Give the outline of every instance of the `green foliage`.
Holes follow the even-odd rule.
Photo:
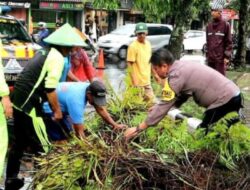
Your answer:
[[[203,19],[204,16],[209,14],[207,10],[209,10],[208,6],[210,1],[208,0],[177,0],[179,1],[173,0],[133,0],[133,9],[142,11],[145,16],[147,22],[153,22],[160,23],[162,19],[170,18],[173,23],[174,27],[171,37],[170,41],[169,50],[173,53],[176,58],[179,58],[182,50],[183,33],[190,28],[191,21],[197,19]],[[110,10],[117,10],[120,4],[118,0],[94,0],[93,3],[95,8],[105,9]],[[203,17],[200,16],[202,13]]]
[[[139,123],[140,122],[145,118],[147,109],[147,105],[143,99],[142,95],[142,91],[141,88],[137,88],[132,86],[131,85],[130,77],[125,78],[126,88],[122,96],[123,97],[119,97],[113,92],[110,98],[109,97],[108,107],[107,105],[108,110],[111,114],[115,120],[117,120],[122,123],[126,123],[127,125],[132,126]],[[110,93],[112,91],[112,87],[110,86],[109,85],[109,89]]]
[[[134,0],[133,3],[133,9],[140,10],[142,10],[148,22],[155,22],[159,23],[163,18],[170,17],[187,19],[189,24],[191,19],[195,19],[198,18],[199,14],[205,12],[203,11],[209,10],[208,5],[210,1],[206,0],[181,0],[177,1],[173,0]],[[93,5],[94,7],[99,9],[116,10],[118,9],[120,5],[120,1],[116,0],[94,0]],[[180,20],[176,19],[174,19],[178,22]]]
[[[239,122],[229,128],[227,127],[228,121],[236,117],[237,113],[230,113],[220,120],[216,125],[212,127],[207,135],[203,129],[199,129],[192,134],[188,130],[186,121],[180,122],[175,122],[166,117],[156,126],[150,128],[144,132],[136,139],[137,143],[133,142],[126,146],[122,134],[118,134],[107,128],[109,127],[96,116],[88,117],[87,125],[88,135],[86,139],[80,140],[73,138],[69,143],[62,146],[56,146],[49,155],[37,159],[39,166],[39,170],[34,179],[34,187],[38,190],[75,190],[86,189],[84,190],[101,189],[105,190],[114,189],[123,189],[138,180],[145,181],[147,180],[143,173],[138,172],[141,167],[154,171],[152,165],[157,166],[161,169],[168,169],[166,173],[171,173],[183,184],[193,186],[187,180],[191,177],[189,176],[185,179],[181,178],[182,174],[180,169],[179,160],[183,163],[189,160],[190,154],[202,151],[208,151],[219,156],[220,160],[220,164],[217,170],[222,166],[225,166],[231,170],[227,175],[237,171],[238,165],[238,161],[245,156],[250,155],[250,128]],[[147,113],[146,105],[143,101],[139,90],[128,85],[122,99],[116,95],[111,95],[109,105],[109,111],[113,117],[130,126],[136,126],[144,119]],[[204,166],[196,165],[192,166],[190,162],[188,166],[195,170]],[[85,179],[86,185],[82,188],[79,179]],[[228,171],[224,167],[223,172]],[[211,165],[209,171],[213,169]]]
[[[79,188],[75,183],[78,178],[80,178],[83,171],[87,164],[83,162],[85,161],[81,159],[76,155],[72,154],[69,156],[66,154],[64,154],[59,157],[54,158],[49,160],[44,159],[38,160],[40,163],[41,168],[45,165],[47,167],[42,170],[43,171],[42,175],[47,175],[49,176],[45,179],[47,180],[42,181],[38,184],[36,188],[37,190],[46,189],[50,190],[71,189],[78,190]],[[60,168],[60,170],[56,170],[56,168]]]
[[[93,7],[97,9],[102,9],[113,10],[117,10],[119,7],[119,1],[117,0],[93,0]]]
[[[219,153],[221,161],[224,165],[231,169],[233,169],[237,167],[237,161],[240,157],[244,156],[249,155],[250,151],[250,128],[249,128],[240,122],[236,123],[232,127],[228,128],[227,124],[230,119],[238,116],[237,115],[236,113],[231,113],[229,114],[228,114],[215,125],[210,133],[201,139],[197,139],[196,144],[195,142],[196,149],[203,149],[205,148]]]
[[[135,0],[134,3],[135,8],[139,10],[143,10],[143,13],[148,21],[153,22],[160,23],[161,19],[165,17],[167,16],[165,15],[169,15],[170,7],[170,0]]]
[[[152,148],[156,150],[159,154],[167,154],[173,155],[176,157],[181,157],[188,153],[194,152],[200,150],[208,150],[214,152],[219,153],[220,159],[223,164],[230,169],[235,169],[237,166],[237,161],[243,156],[250,155],[250,128],[239,122],[228,128],[227,124],[228,120],[237,116],[237,113],[230,113],[222,119],[212,128],[210,132],[206,136],[204,129],[197,130],[194,134],[190,134],[187,129],[187,124],[185,121],[180,123],[175,123],[167,118],[166,118],[155,127],[150,128],[146,131],[144,136],[141,136],[141,142],[143,142],[143,146],[147,148]]]
[[[150,128],[146,133],[145,138],[147,139],[143,140],[142,141],[144,146],[150,148],[154,148],[155,150],[161,154],[169,154],[179,156],[186,151],[187,151],[190,142],[192,142],[192,137],[187,131],[186,122],[175,123],[175,122],[166,117],[164,120],[163,120],[155,127]]]
[[[240,7],[240,1],[238,0],[231,0],[230,3],[227,8],[233,9],[237,11],[239,11]]]

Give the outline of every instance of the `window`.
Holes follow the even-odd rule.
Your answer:
[[[169,35],[171,34],[171,30],[166,26],[149,26],[148,29],[148,35]]]
[[[171,30],[167,27],[166,26],[162,26],[161,29],[161,33],[164,35],[170,35],[171,34]]]
[[[15,40],[15,39],[20,41],[29,42],[30,42],[30,39],[26,31],[25,30],[18,22],[5,20],[7,22],[0,22],[0,34],[4,36],[2,40],[4,42],[2,43],[7,43],[6,40],[8,41]]]
[[[160,27],[150,27],[152,26],[148,27],[148,35],[152,36],[155,35],[161,35],[161,32]]]
[[[38,22],[42,21],[48,23],[55,23],[56,21],[56,11],[39,10],[36,9],[37,10],[32,10],[32,16],[33,22]]]

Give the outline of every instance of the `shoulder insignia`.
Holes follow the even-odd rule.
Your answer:
[[[165,101],[170,101],[174,99],[175,97],[175,93],[171,88],[169,85],[168,79],[167,81],[166,79],[164,86],[164,88],[162,90],[162,100]]]

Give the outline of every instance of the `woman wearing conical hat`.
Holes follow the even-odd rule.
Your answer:
[[[24,68],[20,74],[15,84],[13,94],[11,98],[14,108],[13,112],[14,120],[13,135],[15,139],[11,147],[8,159],[7,170],[5,185],[5,190],[16,190],[21,188],[24,184],[23,179],[17,178],[20,167],[20,161],[26,148],[29,147],[33,153],[37,153],[39,151],[48,151],[50,147],[50,143],[48,140],[45,126],[41,117],[42,108],[42,104],[45,100],[49,102],[54,113],[54,119],[59,121],[62,117],[62,113],[60,108],[55,90],[63,71],[64,63],[64,57],[67,57],[74,46],[86,46],[86,44],[83,40],[74,30],[69,24],[65,24],[43,40],[50,45],[50,49],[40,49]]]

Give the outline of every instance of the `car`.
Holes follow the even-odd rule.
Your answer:
[[[135,28],[136,24],[127,24],[120,27],[113,31],[109,34],[102,36],[99,38],[97,44],[98,48],[102,48],[105,54],[116,54],[121,59],[125,59],[127,54],[127,49],[130,43],[136,39],[135,30]],[[163,24],[155,24],[149,23],[151,24],[147,24],[148,29],[148,33],[147,38],[151,43],[152,47],[152,51],[155,51],[163,47],[167,47],[168,46],[172,30],[172,26],[171,25]]]
[[[246,39],[246,45],[247,51],[250,51],[250,37]]]
[[[206,46],[206,33],[205,31],[195,30],[188,30],[184,35],[183,46],[183,50],[185,51],[200,50],[204,52],[205,52]]]
[[[29,60],[34,56],[35,52],[41,48],[39,45],[34,42],[20,21],[16,18],[12,16],[5,14],[11,9],[6,6],[0,6],[1,11],[0,12],[0,33],[2,44],[0,44],[1,58],[4,69],[4,73],[6,81],[9,86],[13,86],[16,80],[18,75],[22,70]]]
[[[246,63],[249,64],[250,64],[250,36],[249,36],[246,41]]]

